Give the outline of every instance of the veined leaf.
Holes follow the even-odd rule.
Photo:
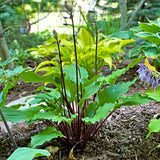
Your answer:
[[[12,88],[12,83],[8,82],[5,87],[0,94],[0,106],[4,106],[6,102],[6,95],[8,92],[8,90]]]
[[[33,119],[36,120],[42,120],[46,119],[51,120],[55,122],[58,122],[59,123],[63,121],[67,122],[68,124],[72,124],[71,123],[74,118],[76,118],[77,114],[71,115],[71,118],[69,118],[59,115],[62,113],[57,113],[49,111],[47,112],[39,112],[38,114],[34,115]]]
[[[21,76],[24,82],[33,82],[31,83],[39,82],[37,83],[42,82],[43,83],[48,82],[52,83],[56,85],[57,84],[54,80],[53,77],[49,76],[51,77],[44,77],[40,76],[37,74],[36,73],[27,71],[28,72],[22,72],[22,75]]]
[[[160,119],[154,119],[150,120],[150,122],[148,128],[149,132],[147,136],[145,137],[148,138],[151,134],[153,132],[160,132]]]
[[[127,30],[129,31],[122,31],[116,32],[110,35],[109,37],[111,37],[112,39],[112,37],[125,39],[129,39],[134,37],[134,32],[131,30]]]
[[[106,62],[109,66],[111,70],[112,66],[112,60],[111,56],[107,54],[106,56],[98,56],[101,57],[103,60],[104,58],[105,64]]]
[[[156,33],[160,31],[160,26],[152,23],[139,23],[139,25],[142,29],[144,32]]]
[[[45,62],[41,62],[37,67],[35,71],[36,72],[38,72],[40,68],[46,65],[48,66],[49,65],[57,66],[58,65],[59,67],[58,62],[54,61],[43,61]]]
[[[133,42],[135,42],[135,40],[131,39],[126,39],[128,40],[123,40],[120,42],[120,46],[123,46]]]
[[[64,73],[66,73],[66,75],[70,77],[71,80],[75,83],[76,83],[76,69],[74,65],[73,64],[69,66],[65,66],[63,69]],[[78,67],[78,73],[79,77],[78,75],[79,79],[79,83],[80,82],[80,78],[82,83],[83,83],[87,80],[88,76],[88,75],[87,71],[83,68],[79,66]]]
[[[144,92],[148,97],[156,101],[156,102],[160,102],[160,87],[157,87],[159,88],[155,91],[154,89],[149,89],[148,91]]]
[[[131,68],[132,68],[139,62],[144,58],[142,57],[138,57],[140,58],[136,58],[133,60],[132,61],[126,68],[120,69],[117,70],[112,72],[112,74],[106,77],[101,77],[96,80],[98,81],[103,81],[111,85],[113,85],[116,81],[119,76],[123,74]]]
[[[65,136],[59,131],[54,127],[46,127],[43,131],[38,134],[33,136],[32,138],[31,136],[31,147],[34,148],[37,146],[41,145],[46,142],[49,141],[54,138],[63,137],[65,138]]]
[[[141,38],[145,39],[152,42],[153,43],[157,44],[155,45],[160,45],[160,37],[158,35],[149,33],[147,32],[139,32],[141,33],[137,33],[136,35]]]
[[[47,150],[37,149],[29,148],[25,147],[21,147],[21,148],[16,149],[12,154],[7,160],[32,160],[34,158],[41,156],[48,156],[46,157],[50,156],[50,154]]]
[[[121,99],[115,106],[115,109],[120,108],[122,106],[127,106],[125,105],[130,106],[135,105],[149,103],[147,102],[151,101],[151,99],[147,97],[142,96],[138,94],[135,94],[131,96],[127,96],[123,98],[122,97],[122,101]]]
[[[84,120],[86,124],[93,124],[100,121],[101,120],[106,117],[109,111],[114,108],[115,104],[113,103],[107,103],[102,106],[98,108],[94,116],[90,118],[91,117],[87,117],[83,118],[83,122]]]
[[[81,28],[78,34],[78,36],[77,41],[79,45],[83,48],[87,46],[92,46],[94,43],[94,41],[92,37],[86,29],[82,28]]]
[[[94,82],[88,86],[84,88],[84,91],[82,99],[87,99],[91,97],[93,95],[98,92],[98,91],[101,87],[101,83],[99,82]]]
[[[117,99],[118,100],[121,96],[121,94],[127,92],[130,85],[131,87],[132,83],[133,85],[137,79],[136,77],[134,80],[130,82],[122,83],[121,82],[115,85],[109,86],[110,87],[106,87],[101,91],[100,91],[98,96],[99,100],[99,105],[101,106],[105,104],[106,103],[115,103]]]
[[[118,38],[114,38],[109,40],[108,40],[103,43],[104,46],[107,47],[111,46],[115,44],[118,45],[116,44],[122,41],[123,40]]]
[[[7,121],[12,121],[10,122],[16,123],[20,121],[25,120],[27,121],[32,120],[35,114],[39,113],[42,108],[43,107],[37,106],[36,107],[32,107],[27,109],[20,110],[12,109],[14,108],[4,107],[0,107],[3,113],[5,118]],[[1,120],[1,116],[0,118]]]
[[[146,57],[156,57],[160,56],[160,49],[159,51],[158,47],[150,47],[145,50],[144,51]]]
[[[92,118],[95,114],[96,111],[98,107],[98,105],[97,101],[95,101],[87,105],[86,110],[85,108],[84,113],[85,117],[87,117]]]
[[[129,54],[132,56],[136,55],[142,52],[143,52],[144,49],[148,47],[152,47],[152,44],[147,42],[146,42],[142,44],[133,48],[129,51]]]

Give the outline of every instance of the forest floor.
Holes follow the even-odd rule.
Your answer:
[[[160,142],[160,133],[153,133],[148,139],[144,139],[148,133],[148,126],[149,122],[155,114],[160,113],[160,103],[151,101],[147,104],[135,106],[125,106],[120,108],[116,110],[104,124],[95,137],[89,141],[84,150],[74,149],[74,155],[77,160],[160,160],[160,149],[154,149]],[[18,147],[27,146],[30,141],[32,136],[40,131],[44,129],[45,125],[41,122],[30,126],[23,122],[18,123],[20,124],[14,124],[11,128],[12,133],[18,145]],[[25,83],[20,79],[18,86],[14,89],[10,90],[7,96],[7,103],[17,99],[25,96],[34,94],[34,90],[40,85],[38,84]],[[57,139],[46,143],[40,148],[44,148],[50,146],[56,148],[57,152],[49,159],[58,160],[68,160],[69,154],[70,149],[65,146],[62,142]],[[10,141],[7,132],[0,129],[0,160],[6,160],[9,155],[13,152],[14,148]],[[138,80],[137,80],[135,84],[131,86],[127,94],[132,94],[138,92],[144,91],[149,89],[148,85]],[[138,65],[128,71],[125,74],[118,78],[118,81],[121,81],[125,82],[133,80],[135,76],[137,76],[136,70],[138,69]],[[125,62],[118,65],[118,68],[122,68],[127,66],[129,62]],[[106,76],[110,73],[105,71],[104,70],[107,68],[103,67],[103,71]],[[42,158],[37,158],[43,160],[48,159],[44,157]]]

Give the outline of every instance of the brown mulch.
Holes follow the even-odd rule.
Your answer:
[[[135,106],[126,106],[116,110],[111,116],[105,123],[94,138],[89,141],[84,150],[74,149],[74,156],[79,160],[160,160],[160,149],[154,149],[160,142],[160,133],[155,133],[151,135],[148,139],[144,139],[148,133],[148,126],[150,119],[152,119],[155,114],[160,113],[160,104],[153,101],[151,101],[147,104]],[[30,137],[44,129],[45,125],[40,122],[31,126],[16,125],[11,129],[14,137],[19,147],[23,146],[27,146],[30,140]],[[18,85],[15,89],[11,90],[7,96],[7,103],[11,101],[27,95],[30,95],[34,93],[34,89],[40,85],[36,84],[25,83],[20,80]],[[68,160],[69,150],[60,140],[56,139],[44,144],[41,148],[44,148],[48,146],[58,147],[59,150],[50,158],[56,160]],[[8,137],[7,133],[0,130],[0,160],[6,160],[8,156],[12,153],[14,149]],[[137,80],[135,84],[130,87],[130,91],[126,94],[132,94],[136,92],[140,92],[148,89],[150,87],[148,85],[138,80]],[[133,80],[136,75],[137,77],[136,71],[138,67],[136,66],[125,74],[118,78],[118,81],[129,81]],[[126,66],[128,62],[126,63],[119,64],[118,68],[122,68]],[[110,72],[102,72],[107,76]],[[45,160],[44,156],[43,158],[38,158]]]

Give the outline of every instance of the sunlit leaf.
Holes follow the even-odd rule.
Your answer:
[[[144,32],[156,33],[160,31],[160,26],[152,23],[139,23],[139,25],[142,29]]]
[[[33,147],[33,148],[37,146],[41,145],[46,142],[49,141],[54,138],[63,137],[65,138],[65,136],[59,131],[54,127],[46,127],[45,129],[38,134],[33,136],[32,138],[31,136],[31,147]]]
[[[160,119],[154,119],[150,120],[150,122],[148,128],[149,132],[147,136],[145,137],[148,138],[151,134],[153,132],[160,132]]]
[[[122,83],[121,82],[115,85],[109,86],[110,87],[105,87],[104,89],[100,91],[98,96],[99,98],[99,104],[100,106],[105,104],[106,103],[115,103],[117,99],[118,100],[120,98],[121,94],[127,92],[129,87],[130,86],[135,83],[135,82],[137,79],[136,77],[134,80],[130,82]]]
[[[148,103],[151,99],[147,97],[139,95],[140,94],[133,94],[135,95],[123,97],[122,100],[121,100],[115,105],[115,109],[120,108],[122,106],[127,106],[125,105],[130,106],[135,105]]]
[[[148,97],[156,101],[156,102],[160,102],[160,86],[156,91],[153,89],[149,89],[148,91],[144,92]]]
[[[94,116],[90,118],[91,117],[87,117],[83,118],[83,122],[84,120],[86,124],[95,124],[95,123],[100,121],[101,120],[106,117],[109,111],[114,108],[115,104],[113,103],[105,103],[103,106],[99,107],[98,108]]]
[[[17,110],[12,108],[6,107],[0,107],[3,113],[5,118],[8,121],[12,121],[10,122],[16,123],[20,121],[26,120],[27,121],[32,120],[34,118],[35,114],[39,113],[42,108],[43,107],[36,106],[38,107],[33,107],[26,109],[21,110]],[[0,118],[1,120],[1,116]]]
[[[37,149],[29,148],[25,147],[21,147],[21,148],[16,149],[12,154],[7,160],[32,160],[34,158],[41,156],[48,156],[46,157],[50,156],[50,154],[47,150]]]
[[[92,37],[86,29],[82,28],[81,28],[78,34],[78,36],[77,41],[79,45],[83,48],[83,47],[90,46],[94,44],[94,41]]]

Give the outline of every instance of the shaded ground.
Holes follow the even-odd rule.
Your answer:
[[[148,126],[149,120],[153,118],[156,113],[160,113],[160,104],[152,101],[147,104],[143,105],[122,107],[114,112],[108,120],[107,120],[98,133],[87,145],[83,151],[77,150],[74,151],[74,156],[79,160],[160,160],[160,149],[153,150],[153,148],[160,144],[160,134],[156,133],[152,134],[147,140],[145,138],[148,132]],[[30,140],[30,136],[31,136],[37,133],[46,126],[42,123],[38,123],[31,126],[26,125],[22,121],[22,123],[11,128],[13,134],[19,147],[22,146],[27,146]],[[17,99],[24,96],[34,94],[34,89],[40,84],[25,84],[20,80],[19,84],[15,90],[11,90],[7,97],[7,102]],[[0,131],[0,160],[6,160],[11,153],[14,149],[8,137],[7,133]],[[65,146],[58,140],[54,140],[45,144],[40,148],[44,148],[48,146],[58,147],[58,150],[51,159],[60,160],[68,160],[69,149]],[[138,80],[134,85],[131,86],[128,94],[132,94],[136,92],[147,90],[148,86]],[[128,81],[132,80],[136,75],[137,66],[136,68],[131,69],[123,76],[119,77],[118,81]],[[122,68],[127,65],[128,62],[119,65],[118,68]],[[102,72],[107,75],[109,72]],[[46,160],[43,156],[42,160]],[[105,70],[105,66],[103,69]]]

